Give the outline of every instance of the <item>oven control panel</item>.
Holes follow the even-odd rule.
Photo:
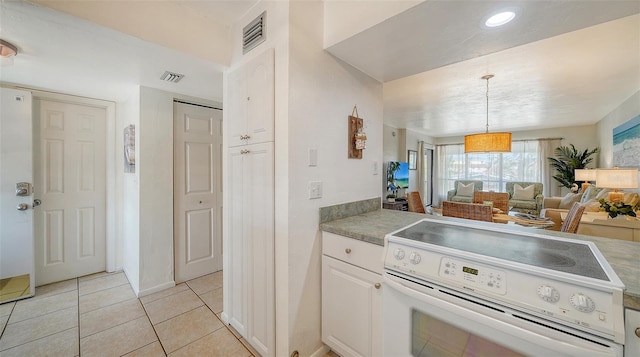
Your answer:
[[[506,286],[507,284],[505,272],[497,269],[488,267],[475,263],[466,262],[448,257],[443,257],[440,263],[439,272],[439,276],[446,279],[455,281],[464,286],[476,290],[482,290],[496,294],[505,295],[507,291]]]

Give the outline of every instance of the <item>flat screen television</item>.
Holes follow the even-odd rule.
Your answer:
[[[408,162],[389,161],[387,167],[387,191],[394,191],[399,188],[403,188],[405,189],[409,188],[409,166]]]

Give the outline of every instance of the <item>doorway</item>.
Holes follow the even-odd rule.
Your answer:
[[[174,250],[175,282],[179,283],[222,270],[222,110],[216,108],[182,102],[174,100]]]

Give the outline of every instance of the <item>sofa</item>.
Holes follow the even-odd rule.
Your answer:
[[[470,203],[473,203],[474,191],[482,191],[483,186],[483,182],[478,180],[455,180],[454,183],[454,189],[447,192],[447,201]]]
[[[601,210],[599,200],[602,198],[607,199],[608,193],[612,191],[611,189],[598,188],[594,185],[590,185],[583,193],[569,193],[563,197],[545,197],[543,200],[543,207],[540,214],[540,217],[551,218],[554,223],[554,227],[548,228],[551,230],[560,230],[562,223],[561,213],[567,213],[575,201],[585,205],[585,215],[600,215],[603,219],[607,219],[607,213]],[[640,201],[640,196],[635,192],[626,192],[623,201],[628,204],[635,205]]]
[[[507,194],[509,192],[509,201],[510,211],[539,215],[541,209],[543,204],[543,184],[536,182],[506,182],[505,186]]]

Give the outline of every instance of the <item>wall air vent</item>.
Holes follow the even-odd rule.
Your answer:
[[[266,11],[259,16],[246,26],[243,29],[243,54],[245,54],[266,40]]]
[[[184,76],[183,74],[173,73],[174,72],[165,71],[163,75],[159,78],[164,81],[176,83],[180,81]]]

